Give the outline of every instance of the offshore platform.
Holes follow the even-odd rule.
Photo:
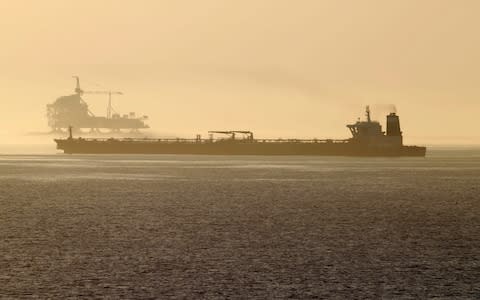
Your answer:
[[[144,122],[149,118],[146,116],[137,117],[133,111],[128,114],[121,115],[115,111],[112,105],[112,95],[123,95],[123,93],[118,91],[84,91],[80,86],[80,80],[78,76],[73,76],[76,80],[76,86],[74,94],[57,98],[55,102],[47,105],[47,112],[48,124],[53,132],[65,132],[71,125],[77,130],[86,129],[90,129],[90,132],[101,132],[102,129],[111,132],[121,132],[121,130],[128,130],[131,132],[137,132],[141,129],[150,127]],[[108,95],[108,102],[106,116],[97,116],[91,112],[87,104],[82,97],[85,94],[99,94]]]

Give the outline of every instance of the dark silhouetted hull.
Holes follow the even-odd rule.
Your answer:
[[[299,142],[272,142],[250,141],[218,141],[210,142],[206,141],[194,142],[171,142],[151,140],[118,140],[114,139],[104,140],[69,139],[56,139],[57,148],[69,154],[180,154],[203,155],[313,155],[336,156],[425,156],[427,148],[415,146],[383,147],[365,145],[347,141],[331,143]]]

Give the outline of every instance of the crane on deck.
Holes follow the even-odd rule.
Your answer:
[[[246,135],[247,138],[245,139],[249,140],[253,140],[253,132],[249,131],[239,130],[235,130],[231,131],[210,131],[207,133],[214,134],[221,134],[230,135],[231,140],[235,140],[236,134],[237,133]]]

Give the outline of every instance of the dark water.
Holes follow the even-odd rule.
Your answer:
[[[0,296],[7,298],[88,298],[105,296],[112,298],[243,298],[387,298],[479,298],[480,291],[480,150],[430,151],[428,158],[382,159],[378,158],[270,157],[144,156],[0,156]]]

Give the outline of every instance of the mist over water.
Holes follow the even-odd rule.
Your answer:
[[[17,2],[0,5],[0,33],[5,40],[0,51],[0,93],[5,112],[0,119],[1,130],[18,133],[48,131],[45,106],[59,97],[73,93],[74,85],[72,75],[80,76],[85,89],[118,90],[125,94],[114,98],[114,107],[122,114],[134,111],[139,115],[149,115],[152,131],[190,137],[212,130],[250,130],[263,137],[315,138],[341,138],[349,137],[345,125],[363,115],[364,105],[371,104],[374,118],[382,123],[390,109],[375,109],[375,105],[396,104],[407,142],[418,144],[480,144],[480,137],[472,123],[479,110],[478,70],[480,66],[480,42],[477,32],[479,2],[466,0],[459,2],[429,0],[420,2],[411,0],[391,4],[381,0],[355,1],[305,1],[295,4],[285,1],[269,0],[229,3],[219,0],[169,2],[144,0],[143,4],[89,1],[74,3],[56,0],[28,4]],[[84,95],[92,110],[98,117],[106,114],[107,98],[101,95]],[[13,134],[6,143],[16,143]]]

